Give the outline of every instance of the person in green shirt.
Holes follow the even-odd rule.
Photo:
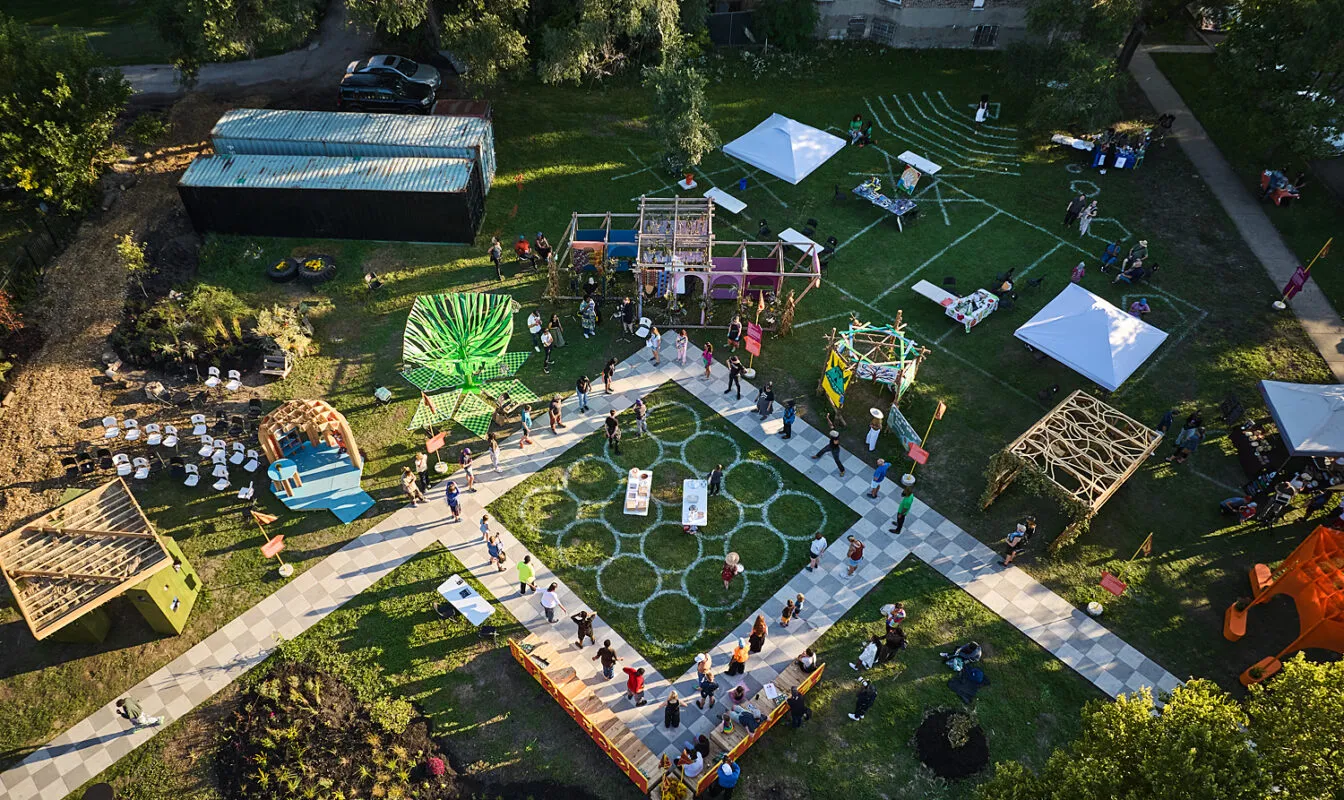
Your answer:
[[[849,125],[849,139],[851,144],[856,144],[863,126],[863,122],[861,114],[855,114]]]
[[[529,553],[521,561],[517,563],[517,568],[520,587],[520,595],[527,594],[529,587],[534,594],[537,589],[534,578],[535,576],[535,568],[530,564],[531,557]]]
[[[913,490],[909,487],[905,487],[902,492],[902,495],[895,523],[892,527],[889,532],[893,534],[897,534],[901,533],[907,515],[911,509],[914,501]]]
[[[134,698],[126,697],[117,700],[115,705],[118,714],[128,719],[137,727],[158,725],[162,723],[162,717],[152,717],[145,714],[142,707]]]

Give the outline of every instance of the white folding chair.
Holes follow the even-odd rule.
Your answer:
[[[247,486],[241,488],[237,495],[238,499],[245,500],[251,500],[255,494],[254,482],[250,482]]]
[[[163,438],[161,443],[164,447],[172,449],[177,447],[178,441],[178,429],[170,424],[163,426]]]
[[[143,427],[146,438],[146,443],[150,446],[158,446],[163,443],[162,428],[158,423],[149,423]]]
[[[209,429],[206,416],[198,413],[191,416],[190,421],[193,427],[191,435],[196,436],[203,436],[207,433]]]
[[[241,378],[241,374],[239,370],[228,370],[227,375],[228,379],[224,386],[227,391],[232,392],[238,391],[242,387]]]
[[[137,419],[128,419],[123,421],[124,437],[126,441],[135,441],[139,439],[141,435]]]
[[[246,452],[247,460],[242,469],[250,473],[255,472],[259,467],[260,463],[257,451],[250,449]]]
[[[231,486],[227,477],[222,477],[213,484],[213,489],[222,492],[226,490]]]
[[[220,465],[225,465],[227,461],[227,450],[220,448],[211,451],[210,459],[213,464]]]
[[[186,477],[183,484],[188,487],[195,487],[199,482],[200,479],[199,468],[196,464],[187,464],[183,467],[186,473]]]
[[[234,442],[231,447],[232,453],[229,458],[229,463],[235,465],[242,464],[246,457],[246,449],[242,442]]]
[[[639,325],[635,333],[635,335],[642,339],[647,338],[651,331],[652,327],[652,320],[648,317],[641,317],[639,321]]]
[[[133,465],[135,469],[133,477],[137,480],[144,480],[148,478],[150,473],[150,463],[148,459],[144,457],[138,457],[133,460]]]
[[[201,446],[198,451],[198,455],[203,458],[210,457],[214,449],[214,439],[208,434],[201,434],[200,437]]]
[[[103,417],[102,423],[105,429],[104,434],[104,440],[110,440],[120,437],[120,429],[118,426],[116,417],[112,416]]]
[[[208,376],[204,383],[205,386],[212,389],[218,387],[221,383],[221,374],[218,367],[212,366],[208,368]]]
[[[123,453],[118,453],[113,456],[113,463],[118,476],[126,476],[131,474],[133,470],[132,464],[129,456]]]
[[[212,472],[212,477],[220,478],[221,477],[227,477],[229,473],[227,464],[223,463],[219,463],[214,465]]]

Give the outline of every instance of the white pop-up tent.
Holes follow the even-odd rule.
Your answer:
[[[1167,337],[1167,333],[1131,315],[1078,285],[1071,283],[1026,323],[1015,331],[1015,336],[1110,391],[1117,389],[1157,348]]]
[[[1261,380],[1260,390],[1290,454],[1297,456],[1344,456],[1344,385],[1310,385]]]
[[[838,137],[778,114],[773,115],[748,132],[723,147],[723,152],[793,184],[797,184],[844,147],[845,142]]]

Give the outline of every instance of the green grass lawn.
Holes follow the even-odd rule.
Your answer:
[[[1182,97],[1249,189],[1256,190],[1263,170],[1270,167],[1283,169],[1291,175],[1308,166],[1302,163],[1286,164],[1268,161],[1274,143],[1251,140],[1244,122],[1246,115],[1258,113],[1237,92],[1237,78],[1223,74],[1214,55],[1167,53],[1154,53],[1154,58],[1158,66]],[[1266,202],[1261,206],[1302,264],[1308,264],[1328,239],[1344,234],[1344,204],[1317,179],[1304,192],[1303,198],[1285,208]],[[1344,306],[1344,271],[1340,270],[1336,258],[1317,263],[1311,274],[1338,310]]]
[[[619,456],[608,451],[604,429],[597,431],[489,506],[492,514],[663,674],[673,680],[690,666],[694,654],[713,645],[807,563],[809,543],[818,530],[833,542],[858,520],[857,515],[679,386],[669,383],[648,395],[650,436],[636,437],[632,411],[621,414],[624,435]],[[726,467],[723,494],[709,499],[709,525],[696,537],[681,529],[682,480],[704,477],[719,463]],[[652,469],[654,506],[647,517],[624,514],[625,474],[634,466]],[[725,590],[719,575],[727,552],[737,552],[747,571]]]
[[[50,3],[39,0],[12,0],[5,4],[3,12],[42,31],[49,31],[57,25],[62,31],[81,33],[87,37],[91,46],[115,66],[141,64],[164,63],[170,59],[169,45],[161,39],[152,20],[145,18],[145,4],[139,0],[69,0],[59,3]]]

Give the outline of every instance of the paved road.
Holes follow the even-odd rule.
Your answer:
[[[1277,287],[1285,285],[1300,262],[1284,241],[1250,190],[1248,182],[1234,171],[1175,89],[1159,70],[1149,52],[1208,52],[1202,47],[1155,46],[1139,49],[1131,62],[1129,69],[1157,111],[1175,114],[1176,120],[1172,133],[1232,220],[1238,231]],[[1291,308],[1338,381],[1344,382],[1344,322],[1315,282],[1309,282],[1291,302]]]
[[[330,82],[334,90],[336,78],[349,62],[370,53],[374,45],[371,35],[357,30],[347,22],[345,2],[335,2],[311,44],[303,49],[265,58],[202,66],[196,88],[206,89],[260,84],[278,80],[322,80]],[[178,73],[170,64],[128,66],[120,68],[137,95],[180,95],[184,90],[178,81]]]

